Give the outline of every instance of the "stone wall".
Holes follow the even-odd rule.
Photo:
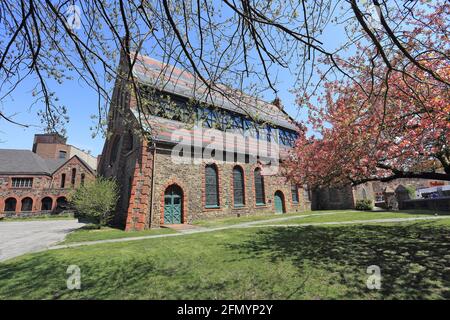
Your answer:
[[[354,196],[352,187],[349,185],[338,188],[329,188],[317,189],[313,191],[312,196],[312,210],[334,210],[353,209],[355,204]]]
[[[106,176],[115,176],[122,187],[121,197],[116,214],[116,221],[126,220],[125,226],[126,230],[140,230],[151,227],[158,227],[164,223],[164,194],[166,189],[173,184],[179,185],[183,192],[183,208],[182,219],[183,223],[190,223],[195,220],[229,216],[242,216],[258,214],[270,214],[275,212],[274,203],[274,195],[276,191],[282,191],[284,198],[286,212],[299,212],[310,210],[311,206],[307,193],[302,189],[298,188],[299,204],[292,203],[291,184],[283,176],[264,176],[265,205],[256,205],[255,201],[254,180],[254,171],[259,165],[239,162],[214,162],[218,167],[219,201],[219,208],[205,208],[205,166],[213,161],[205,160],[200,163],[177,164],[172,161],[170,147],[159,145],[155,148],[148,146],[145,142],[141,142],[131,156],[120,152],[120,159],[117,163],[105,169],[102,174]],[[233,208],[232,171],[235,165],[241,166],[244,172],[245,186],[245,206],[238,208]],[[154,175],[154,186],[152,181],[153,167],[153,161],[155,161]],[[154,204],[150,211],[150,203]],[[154,160],[154,151],[156,155]]]
[[[183,191],[184,206],[183,211],[183,223],[190,223],[195,220],[228,216],[241,216],[274,213],[274,193],[279,190],[284,194],[286,212],[299,212],[311,209],[309,199],[305,199],[303,189],[299,188],[299,203],[295,205],[292,201],[291,185],[283,176],[264,176],[265,205],[256,205],[254,186],[254,171],[258,166],[257,164],[228,162],[224,161],[220,162],[205,160],[198,164],[174,164],[171,159],[170,150],[158,148],[156,153],[155,164],[155,174],[152,226],[157,228],[164,222],[164,195],[166,188],[173,184],[178,185]],[[219,201],[219,208],[205,208],[205,165],[215,163],[218,169]],[[233,198],[232,171],[235,165],[240,165],[244,173],[245,203],[243,207],[233,208]]]
[[[445,211],[449,213],[450,215],[450,197],[443,197],[445,198],[429,199],[415,199],[407,200],[402,202],[402,209],[408,210],[409,209],[423,209],[437,211]]]

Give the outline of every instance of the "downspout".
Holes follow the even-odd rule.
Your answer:
[[[155,181],[155,175],[156,155],[156,144],[154,141],[152,144],[153,153],[152,166],[152,186],[150,196],[150,214],[149,229],[150,229],[152,224],[153,218],[153,201],[154,197]]]

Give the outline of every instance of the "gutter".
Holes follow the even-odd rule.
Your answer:
[[[149,223],[149,227],[150,229],[152,224],[153,218],[153,201],[154,197],[155,181],[155,176],[156,156],[156,143],[154,142],[153,141],[151,149],[153,150],[152,169],[152,186],[150,196],[150,215],[149,219],[150,219]]]

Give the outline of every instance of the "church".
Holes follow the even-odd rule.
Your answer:
[[[149,57],[138,55],[132,68],[132,73],[139,85],[138,97],[126,82],[116,78],[108,119],[108,133],[98,167],[99,174],[117,179],[120,186],[120,196],[113,223],[127,230],[140,230],[174,224],[188,224],[195,220],[210,218],[307,211],[311,209],[311,194],[307,189],[290,183],[282,174],[280,165],[295,141],[299,128],[295,121],[286,113],[278,99],[269,103],[224,86],[222,94],[209,89],[192,74],[180,68],[161,62]],[[127,72],[123,56],[119,66],[119,72]],[[140,132],[143,126],[149,134]],[[142,108],[137,107],[140,98]]]

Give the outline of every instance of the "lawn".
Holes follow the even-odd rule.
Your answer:
[[[0,299],[219,299],[450,299],[448,271],[450,267],[450,219],[436,221],[407,222],[395,224],[298,227],[284,228],[233,229],[213,232],[119,243],[111,243],[31,254],[0,264]],[[375,264],[381,268],[382,281],[381,290],[370,290],[366,288],[367,267]],[[81,290],[68,290],[66,286],[68,265],[78,265],[81,270]]]
[[[61,244],[75,243],[80,242],[93,241],[110,239],[114,239],[136,237],[154,235],[166,234],[175,233],[176,231],[167,228],[153,229],[141,231],[132,231],[126,232],[122,230],[112,228],[104,227],[100,229],[93,229],[89,226],[86,226],[71,233],[67,235],[65,239]]]
[[[298,224],[311,223],[334,222],[343,222],[348,221],[369,220],[384,219],[399,218],[404,218],[427,217],[431,217],[435,215],[428,212],[416,212],[412,213],[406,212],[374,212],[352,211],[345,211],[341,212],[337,212],[329,215],[320,215],[312,216],[300,217],[296,219],[291,219],[286,221],[272,222],[268,222],[264,224]]]
[[[434,212],[426,210],[413,210],[398,212],[375,212],[368,212],[352,210],[329,210],[325,211],[307,211],[299,213],[262,215],[254,215],[237,217],[213,219],[201,220],[194,221],[194,225],[205,227],[222,227],[249,222],[254,222],[282,218],[293,218],[287,220],[276,222],[272,222],[268,221],[267,224],[292,224],[303,223],[322,222],[339,221],[362,220],[396,218],[404,218],[433,216]],[[449,212],[439,212],[438,215],[449,214]],[[298,216],[298,220],[294,218]]]
[[[280,218],[289,217],[293,217],[297,216],[301,217],[306,215],[322,213],[337,212],[335,213],[342,212],[349,212],[344,210],[342,211],[307,211],[298,213],[278,214],[252,215],[237,217],[231,217],[214,219],[198,220],[194,221],[193,224],[204,227],[217,227],[228,226],[241,223],[258,221],[265,220]]]

